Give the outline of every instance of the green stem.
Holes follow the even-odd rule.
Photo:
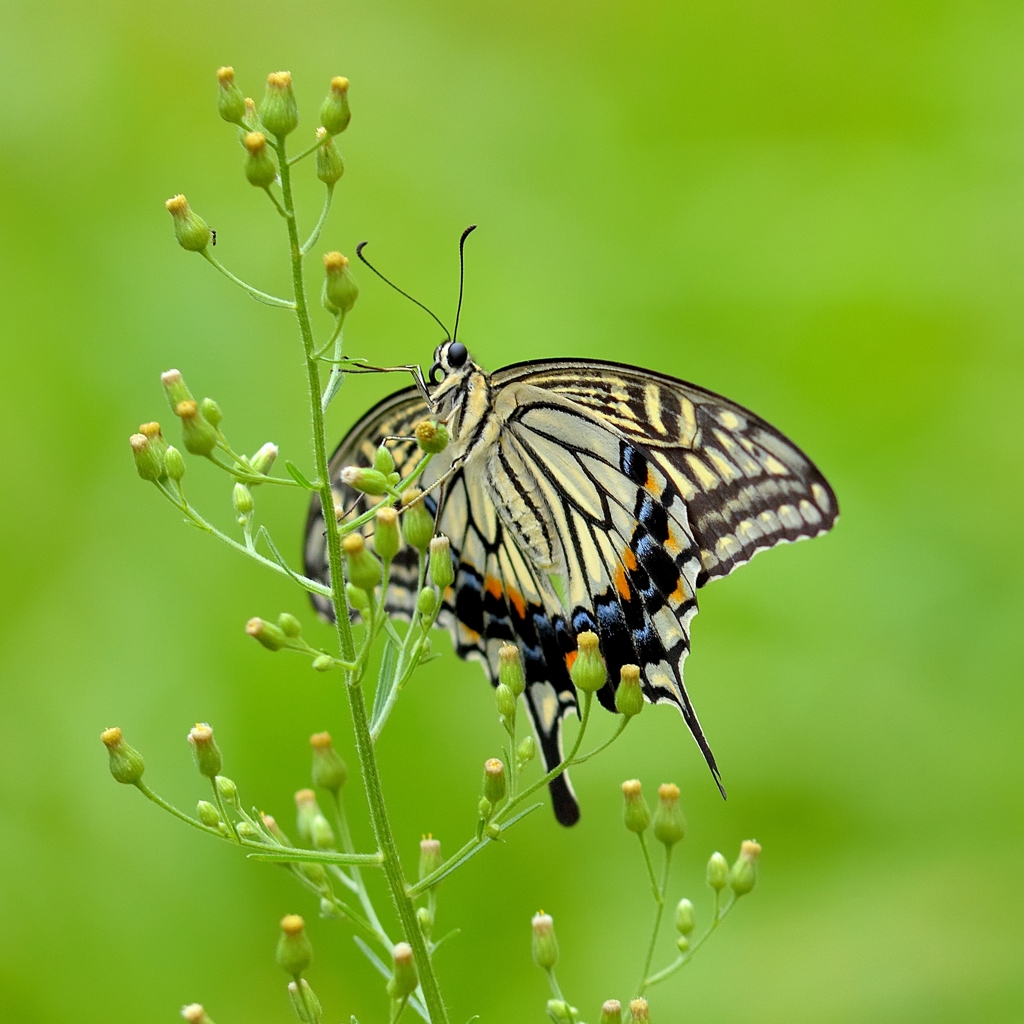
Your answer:
[[[659,972],[646,978],[640,989],[640,995],[647,988],[668,978],[683,966],[690,961],[697,951],[707,940],[729,913],[736,902],[735,896],[720,912],[718,908],[718,894],[716,891],[716,913],[712,923],[704,934],[686,953],[678,956],[675,961]]]
[[[330,183],[326,185],[326,192],[324,204],[319,218],[308,239],[301,247],[301,252],[304,257],[316,243],[327,220],[331,206],[335,183]]]
[[[644,832],[639,832],[638,836],[643,853],[654,897],[657,903],[661,905],[663,900],[651,859],[649,850]]]
[[[304,287],[303,256],[299,240],[284,136],[278,136],[276,144],[290,246],[295,309],[305,354],[316,471],[325,527],[335,621],[342,658],[348,662],[354,661],[355,649],[345,592],[340,537],[329,474],[319,369]],[[346,687],[354,729],[356,746],[376,841],[383,858],[383,868],[405,937],[412,947],[428,1011],[433,1024],[448,1024],[448,1018],[426,942],[415,915],[415,907],[409,895],[387,811],[370,732],[364,693],[360,681],[350,681]]]
[[[393,944],[383,928],[370,899],[358,866],[353,866],[350,871],[351,877],[356,886],[356,893],[369,923],[376,933],[376,938],[384,944],[389,952],[392,948]],[[343,849],[348,853],[354,853],[354,848],[341,794],[340,788],[335,794],[335,804],[336,820]]]
[[[669,877],[671,859],[673,847],[670,845],[666,845],[663,871],[660,889],[656,891],[657,900],[656,911],[641,978],[637,993],[638,997],[642,995],[645,988],[646,981],[653,959],[658,934],[664,910],[665,900]]]
[[[207,249],[203,249],[202,254],[213,266],[230,280],[245,290],[255,299],[268,305],[282,308],[295,309],[295,304],[291,301],[272,296],[253,287],[229,271]]]
[[[219,838],[224,838],[218,830],[205,825],[179,810],[150,789],[140,781],[134,784],[145,797],[158,806],[184,822],[201,831]]]
[[[274,194],[268,185],[265,189],[266,194],[282,217],[286,217],[288,215],[280,202]]]
[[[293,166],[305,158],[313,153],[327,141],[326,135],[324,138],[319,138],[307,148],[295,156],[291,157],[288,162],[289,167]]]

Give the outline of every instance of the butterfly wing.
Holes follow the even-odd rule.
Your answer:
[[[482,663],[493,685],[498,683],[499,648],[505,643],[519,644],[529,688],[524,698],[548,770],[561,762],[561,719],[577,707],[564,656],[575,647],[553,594],[512,541],[480,483],[457,469],[445,483],[443,505],[438,521],[438,531],[449,537],[456,569],[455,581],[445,594],[437,625],[450,631],[458,656]],[[371,466],[383,438],[411,438],[416,424],[430,413],[419,390],[409,387],[386,398],[356,422],[333,454],[329,469],[337,507],[348,521],[365,511],[369,499],[340,482],[340,472],[346,465]],[[405,546],[393,560],[387,596],[388,613],[410,619],[418,594],[418,555]],[[304,552],[307,576],[329,584],[330,578],[322,511],[318,497],[314,495],[307,521]],[[561,776],[549,785],[557,820],[569,826],[579,819],[579,809],[567,777]],[[414,468],[423,454],[414,440],[389,440],[388,447],[403,478]],[[449,459],[436,456],[421,478],[425,490],[450,467]],[[331,601],[317,595],[310,595],[319,614],[330,621],[334,617]],[[431,515],[437,515],[436,490],[423,499]]]

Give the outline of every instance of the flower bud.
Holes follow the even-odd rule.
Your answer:
[[[200,411],[203,417],[214,427],[218,427],[223,418],[223,414],[217,402],[211,398],[205,397],[200,404]]]
[[[344,77],[338,76],[331,79],[330,90],[322,105],[320,113],[320,123],[332,137],[345,131],[349,124],[351,115],[347,96],[349,87],[349,80]]]
[[[312,827],[314,818],[322,816],[313,790],[307,788],[299,790],[295,794],[297,831],[300,841],[308,845],[312,843]]]
[[[438,454],[446,448],[450,440],[448,430],[444,423],[428,420],[418,422],[415,428],[415,436],[419,447],[427,454]]]
[[[214,1024],[207,1015],[204,1008],[201,1004],[195,1003],[183,1007],[181,1011],[181,1016],[190,1024]]]
[[[237,786],[233,780],[219,774],[214,780],[218,792],[222,799],[231,806],[237,809],[239,805],[238,793]]]
[[[295,978],[308,968],[312,960],[312,947],[304,928],[304,921],[302,916],[292,914],[284,916],[280,923],[281,932],[277,946],[276,959],[279,966]]]
[[[190,730],[188,738],[196,765],[201,774],[212,780],[220,773],[223,761],[221,753],[215,741],[212,728],[207,723],[199,723]]]
[[[245,632],[270,651],[278,651],[288,646],[288,638],[279,626],[267,622],[259,617],[253,617],[245,624]]]
[[[359,289],[349,269],[349,260],[339,252],[334,251],[324,254],[325,279],[321,299],[323,305],[332,315],[343,316],[351,310],[359,294]]]
[[[402,493],[402,531],[405,542],[411,547],[422,553],[426,551],[434,534],[434,519],[425,506],[420,490],[410,489]]]
[[[144,772],[144,762],[142,756],[133,748],[124,741],[120,728],[114,727],[101,732],[101,740],[108,751],[110,772],[116,781],[123,784],[139,784]]]
[[[253,186],[266,189],[277,179],[277,168],[268,151],[266,136],[261,132],[249,132],[243,138],[243,145],[247,152],[244,168],[246,178]]]
[[[254,506],[254,502],[251,490],[244,484],[235,482],[232,493],[232,503],[235,510],[240,516],[245,517],[249,515],[253,510]]]
[[[412,947],[407,942],[398,942],[392,950],[393,964],[393,971],[392,976],[388,983],[387,989],[392,998],[398,1000],[405,999],[417,989],[418,981]]]
[[[161,383],[172,411],[180,402],[191,400],[192,396],[179,370],[175,369],[170,369],[161,374]],[[140,427],[140,432],[147,433],[147,432]]]
[[[261,812],[260,816],[263,823],[267,830],[274,839],[283,846],[289,847],[293,845],[290,840],[280,827],[273,816]]]
[[[154,421],[146,423],[140,425],[138,432],[146,437],[149,441],[151,446],[159,455],[162,460],[164,458],[168,445],[162,434],[160,423]]]
[[[165,473],[163,453],[156,448],[145,434],[138,433],[130,435],[130,445],[137,472],[143,480],[154,482],[160,479]]]
[[[184,195],[179,194],[167,200],[164,206],[172,216],[176,240],[187,251],[202,252],[209,245],[212,235],[209,227],[199,216],[192,211]]]
[[[558,944],[555,936],[552,917],[542,911],[532,917],[532,953],[535,964],[546,971],[553,969],[558,960]]]
[[[318,999],[308,983],[304,978],[300,978],[298,984],[294,981],[288,983],[289,997],[296,1015],[303,1024],[318,1024],[322,1015],[322,1007]]]
[[[421,840],[418,877],[421,881],[442,866],[441,847],[440,841],[429,835]]]
[[[524,765],[534,758],[536,754],[536,743],[533,736],[527,735],[520,743],[517,749],[517,759],[520,765]]]
[[[327,654],[321,654],[312,659],[311,666],[315,671],[324,672],[331,670],[335,664],[335,659],[331,656]]]
[[[214,804],[204,800],[200,800],[197,805],[197,816],[200,822],[208,827],[215,828],[221,824],[221,818],[218,810]]]
[[[393,507],[383,506],[376,512],[373,538],[374,550],[381,559],[390,562],[400,550],[402,543],[398,519],[398,513]]]
[[[380,562],[366,547],[361,533],[350,533],[343,539],[342,546],[347,564],[349,580],[357,587],[370,593],[381,581],[382,573]]]
[[[362,590],[351,583],[346,584],[346,594],[349,606],[361,611],[366,609],[369,605],[369,598],[365,591]]]
[[[639,667],[635,665],[623,665],[620,670],[619,684],[615,693],[615,705],[618,712],[628,718],[638,715],[643,709],[645,703],[640,681]]]
[[[277,445],[271,442],[267,442],[248,460],[253,472],[259,475],[267,475],[272,467],[278,454],[278,449]]]
[[[297,127],[299,119],[298,110],[293,92],[290,72],[285,71],[268,74],[266,91],[259,109],[260,120],[270,133],[279,137],[288,135]]]
[[[175,482],[179,482],[185,474],[185,465],[183,457],[178,449],[173,446],[168,446],[164,458],[165,469],[169,478]]]
[[[286,612],[281,612],[278,618],[278,626],[286,636],[293,639],[299,637],[301,633],[301,624],[295,616]]]
[[[601,1016],[599,1024],[621,1024],[621,1003],[617,1000],[612,999],[605,1002],[602,1006]]]
[[[328,790],[336,795],[345,784],[348,777],[348,770],[344,761],[334,748],[330,734],[326,731],[311,735],[310,740],[312,751],[312,770],[311,775],[314,786]]]
[[[197,403],[190,399],[178,403],[174,409],[175,414],[181,419],[184,445],[187,450],[193,454],[208,457],[216,447],[218,439],[217,431],[201,416]]]
[[[417,600],[417,609],[422,616],[427,617],[431,616],[435,609],[437,602],[437,597],[432,587],[427,586],[422,589],[419,594]]]
[[[374,458],[374,469],[386,476],[394,472],[395,468],[394,458],[391,452],[386,445],[381,444],[376,451]]]
[[[590,631],[584,631],[577,636],[577,655],[573,662],[570,672],[573,683],[576,689],[584,693],[594,693],[604,685],[607,679],[607,673],[604,661],[600,653],[598,636]]]
[[[309,862],[296,865],[297,870],[317,889],[322,890],[328,885],[326,871],[323,865],[315,862]]]
[[[332,139],[323,127],[317,129],[317,139],[322,140],[316,151],[316,175],[319,180],[327,185],[333,185],[343,176],[345,168],[343,159],[335,146]]]
[[[491,816],[493,809],[491,802],[486,797],[481,797],[478,803],[478,812],[480,817],[486,820]]]
[[[509,687],[501,682],[495,689],[495,695],[496,705],[500,715],[505,718],[509,719],[513,718],[516,712],[516,698]]]
[[[506,792],[506,773],[505,766],[500,759],[493,758],[486,761],[483,785],[483,795],[490,803],[493,810],[503,799]]]
[[[761,846],[756,841],[742,841],[739,857],[730,869],[728,882],[736,897],[749,893],[756,886],[758,862],[761,850]]]
[[[447,537],[437,536],[430,541],[429,574],[431,583],[442,592],[455,581],[450,551],[450,543]]]
[[[258,829],[246,821],[241,821],[236,826],[236,833],[241,839],[252,842],[258,842],[262,840],[262,836]]]
[[[524,692],[525,682],[519,649],[515,644],[504,644],[499,651],[499,681],[509,689],[514,697],[518,697]]]
[[[310,828],[311,845],[318,850],[331,850],[336,846],[333,830],[323,814],[318,813],[312,820]]]
[[[553,998],[549,1000],[546,1005],[546,1010],[549,1017],[556,1024],[576,1024],[577,1017],[575,1009],[563,1000]]]
[[[433,926],[433,922],[428,907],[422,906],[416,909],[416,918],[421,930],[425,936],[429,937]]]
[[[340,477],[341,482],[358,491],[373,496],[381,496],[388,492],[388,481],[386,476],[371,468],[351,466],[346,466],[341,470]]]
[[[714,852],[709,859],[706,871],[706,882],[714,891],[719,892],[724,889],[728,881],[729,867],[727,861],[720,852]]]
[[[658,790],[659,802],[654,814],[654,837],[667,846],[672,846],[682,840],[685,834],[685,823],[679,803],[680,790],[675,784],[668,783],[660,786]]]
[[[234,71],[232,67],[220,67],[217,72],[217,76],[219,87],[217,105],[219,115],[227,122],[242,125],[245,112],[245,102],[243,94],[235,82]]]
[[[694,907],[690,899],[682,898],[677,905],[675,917],[675,925],[678,932],[682,935],[688,935],[693,932],[695,925]]]
[[[642,793],[641,783],[634,779],[622,783],[622,789],[624,800],[623,820],[626,828],[630,831],[640,834],[646,830],[650,823],[650,813]]]
[[[631,1024],[650,1024],[649,1008],[646,999],[639,997],[630,1002]]]

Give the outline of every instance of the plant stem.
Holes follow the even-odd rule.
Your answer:
[[[737,901],[734,897],[722,910],[718,911],[718,896],[716,892],[716,912],[712,923],[704,934],[686,953],[678,956],[675,961],[662,970],[645,979],[639,990],[641,995],[649,987],[666,979],[691,960],[697,951],[707,940],[725,918]]]
[[[268,305],[282,308],[295,309],[295,305],[293,302],[270,295],[248,284],[229,271],[206,249],[201,253],[213,266],[230,280],[248,292],[254,299]]]
[[[331,183],[326,185],[326,192],[325,201],[318,221],[306,242],[301,247],[301,253],[305,256],[317,241],[328,216],[330,210],[335,184]]]
[[[329,472],[318,360],[308,310],[303,277],[303,256],[299,240],[284,136],[278,136],[276,144],[290,245],[295,309],[305,354],[315,463],[325,528],[335,621],[342,658],[348,663],[354,660],[355,650],[345,590],[339,528],[334,511],[334,501]],[[406,939],[412,947],[428,1011],[433,1024],[448,1024],[448,1017],[423,933],[416,918],[414,904],[409,895],[386,807],[369,727],[365,698],[360,680],[349,673],[346,687],[361,770],[377,845],[383,857],[383,869]]]
[[[637,992],[637,996],[641,996],[644,990],[648,973],[653,959],[657,938],[664,910],[665,900],[665,894],[667,890],[673,845],[666,845],[662,879],[660,887],[656,892],[657,899],[655,916],[639,986]]]

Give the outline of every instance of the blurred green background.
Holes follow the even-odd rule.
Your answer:
[[[327,727],[354,761],[337,679],[250,643],[240,629],[248,616],[295,610],[325,644],[329,635],[289,586],[186,527],[133,472],[125,439],[142,420],[169,419],[157,375],[171,365],[223,405],[231,438],[250,451],[269,438],[310,472],[299,345],[286,314],[256,304],[174,243],[162,200],[181,190],[219,232],[218,257],[271,291],[288,287],[281,223],[242,176],[239,146],[214,111],[216,66],[233,63],[244,90],[259,97],[267,71],[291,68],[308,136],[330,75],[349,75],[354,118],[341,146],[349,166],[322,246],[350,252],[365,237],[387,273],[450,318],[457,291],[456,237],[472,221],[463,337],[484,366],[558,354],[622,359],[699,382],[754,408],[803,445],[835,484],[845,515],[831,537],[774,552],[704,592],[687,679],[730,790],[723,804],[677,714],[650,708],[613,751],[574,776],[585,814],[576,830],[560,830],[545,809],[443,887],[438,928],[463,928],[438,961],[455,1021],[542,1021],[546,987],[529,956],[529,916],[540,906],[557,917],[566,994],[592,1021],[602,999],[631,992],[652,908],[636,844],[619,825],[619,781],[679,782],[690,825],[671,895],[691,894],[706,921],[705,857],[755,835],[764,845],[761,885],[691,966],[652,995],[655,1021],[1024,1021],[1021,499],[1024,170],[1024,10],[1016,3],[954,2],[488,3],[40,3],[1,5],[0,48],[8,91],[0,109],[0,280],[3,291],[0,723],[0,1018],[14,1022],[174,1021],[181,1003],[202,1000],[219,1023],[293,1019],[272,954],[280,915],[316,909],[286,875],[186,829],[110,780],[98,732],[116,723],[146,756],[150,784],[185,808],[203,795],[184,738],[194,721],[212,721],[244,798],[290,821],[291,793],[308,780],[308,734]],[[419,834],[431,830],[452,850],[471,831],[481,762],[501,741],[482,671],[447,654],[404,697],[379,748],[391,809],[412,871]],[[364,272],[348,350],[380,360],[427,362],[439,335],[428,319]],[[331,1020],[384,1021],[382,990],[342,925],[312,920],[317,961],[310,978]],[[297,559],[305,510],[294,493],[259,493],[259,509],[289,556]],[[347,383],[329,418],[337,437],[363,409],[402,380],[370,378]],[[189,493],[213,517],[230,524],[229,491],[221,475],[193,463]],[[308,226],[320,199],[308,164],[301,193]],[[368,848],[362,800],[351,787],[360,844]]]

